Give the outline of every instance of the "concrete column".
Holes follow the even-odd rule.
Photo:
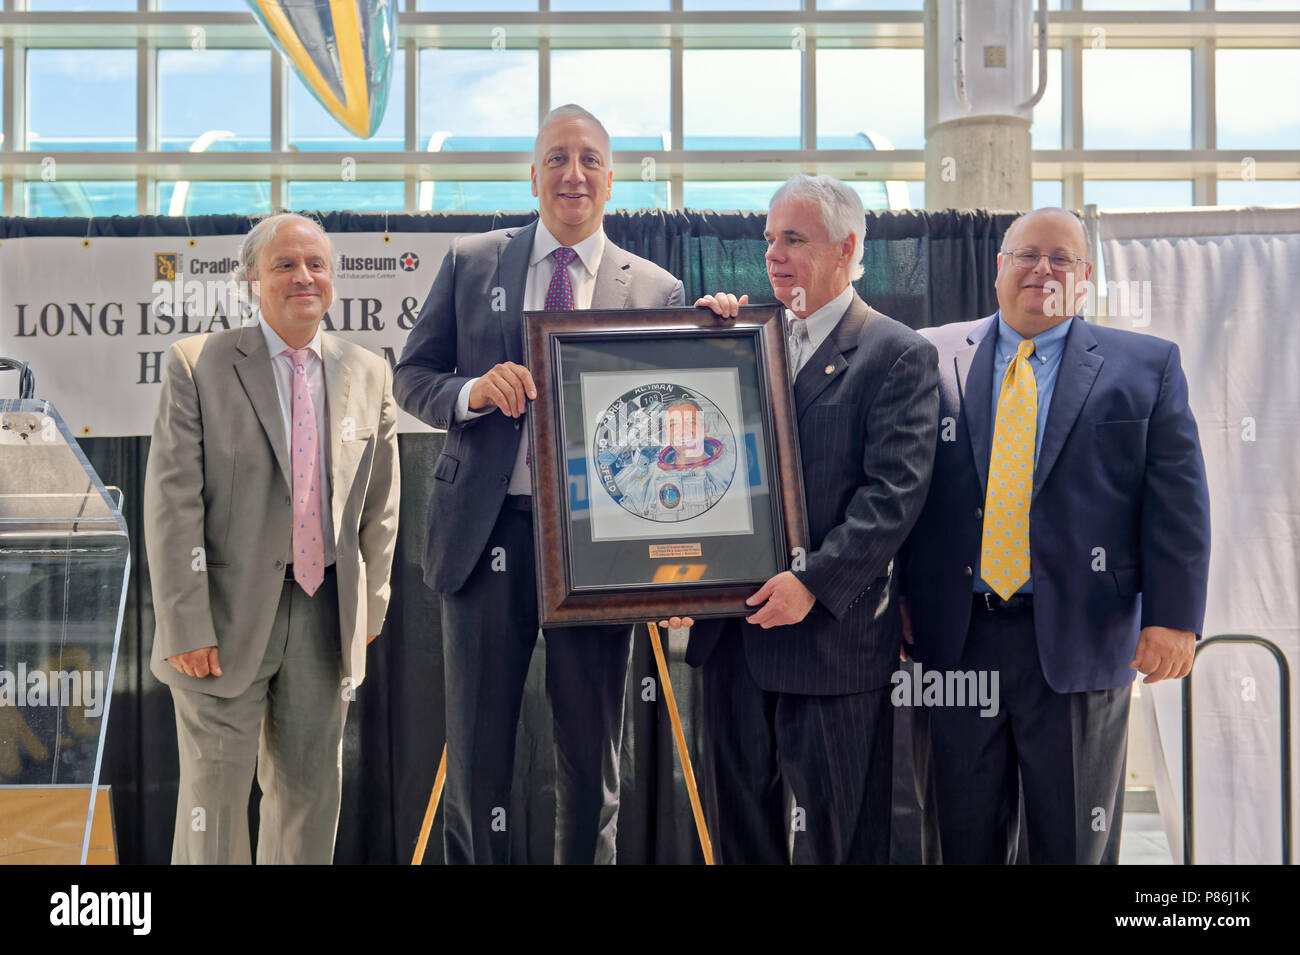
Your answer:
[[[939,122],[939,63],[941,57],[952,58],[951,49],[938,50],[939,8],[938,0],[926,0],[924,11],[925,38],[926,202],[927,209],[964,208],[1023,211],[1032,208],[1032,152],[1029,120],[1010,115],[980,114]],[[968,16],[977,15],[973,6]]]
[[[1032,204],[1032,182],[1030,122],[1017,117],[985,115],[954,120],[928,128],[925,151],[926,173],[926,204],[929,209],[970,208],[997,210],[1029,210]]]

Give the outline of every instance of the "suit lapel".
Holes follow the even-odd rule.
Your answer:
[[[533,220],[529,225],[509,233],[506,244],[499,250],[497,271],[491,287],[486,291],[489,298],[487,305],[491,309],[495,295],[494,288],[504,290],[506,307],[500,312],[505,351],[508,360],[517,363],[522,363],[523,334],[522,329],[522,316],[529,260],[538,220]]]
[[[956,353],[954,359],[960,396],[977,474],[983,495],[987,490],[987,477],[992,437],[991,407],[997,336],[997,315],[987,319],[982,328],[976,328],[967,339],[967,346]]]
[[[600,266],[597,271],[591,304],[591,309],[616,309],[623,308],[629,295],[629,277],[631,269],[631,256],[606,238]]]
[[[794,388],[797,416],[801,416],[826,389],[844,373],[848,366],[847,355],[856,349],[862,327],[869,319],[871,310],[855,292],[844,315],[829,335],[805,362],[796,379]]]
[[[1071,328],[1068,334],[1042,437],[1033,486],[1033,497],[1037,496],[1039,491],[1052,469],[1097,377],[1103,362],[1103,357],[1095,351],[1098,342],[1086,323],[1079,317],[1071,318]]]
[[[271,360],[260,324],[242,326],[236,345],[237,351],[243,356],[235,361],[234,366],[241,383],[269,441],[286,483],[286,489],[291,490],[290,463],[280,404],[271,367]]]
[[[323,365],[329,430],[331,505],[332,523],[336,545],[345,494],[351,483],[351,476],[342,472],[343,453],[341,448],[343,431],[346,426],[354,430],[356,426],[355,419],[349,419],[347,412],[350,382],[350,371],[344,363],[342,346],[330,335],[322,334]]]

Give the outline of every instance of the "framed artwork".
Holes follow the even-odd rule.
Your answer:
[[[801,470],[781,306],[746,306],[733,321],[701,308],[525,312],[525,360],[539,391],[529,413],[541,624],[640,622],[676,614],[700,618],[750,613],[744,602],[768,578],[790,567],[793,554],[808,543]]]

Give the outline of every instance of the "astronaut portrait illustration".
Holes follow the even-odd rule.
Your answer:
[[[727,491],[735,474],[736,444],[731,429],[715,405],[704,396],[678,385],[658,384],[639,388],[615,402],[602,417],[595,460],[602,485],[626,512],[654,522],[679,522],[695,518],[711,509]]]

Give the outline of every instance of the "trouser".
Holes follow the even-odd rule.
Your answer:
[[[539,626],[531,513],[507,505],[499,516],[487,545],[463,588],[442,598],[447,730],[447,780],[444,796],[446,861],[450,864],[510,862],[511,829],[518,821],[508,818],[517,728],[525,681]],[[615,861],[625,677],[631,654],[631,629],[628,625],[546,628],[546,686],[554,723],[556,782],[555,862],[565,864],[611,863]]]
[[[893,713],[889,700],[889,687],[853,694],[818,696],[765,691],[756,684],[748,665],[738,626],[728,626],[703,666],[704,774],[707,819],[717,862],[783,864],[791,862],[887,864],[889,860],[892,766]],[[795,799],[792,807],[786,799],[787,786]]]
[[[1029,862],[1037,864],[1115,864],[1118,858],[1122,818],[1130,687],[1070,693],[1054,692],[1043,675],[1034,632],[1032,607],[991,611],[977,599],[958,670],[998,674],[997,715],[982,716],[980,705],[915,707],[913,732],[918,793],[923,809],[923,856],[930,863],[1002,864],[1016,862],[1022,791]]]
[[[180,778],[172,864],[249,864],[248,802],[255,770],[261,791],[257,864],[329,864],[332,860],[340,806],[342,734],[348,705],[342,690],[337,581],[332,566],[314,595],[309,597],[292,579],[284,583],[263,662],[248,689],[233,699],[172,687],[180,758]]]

